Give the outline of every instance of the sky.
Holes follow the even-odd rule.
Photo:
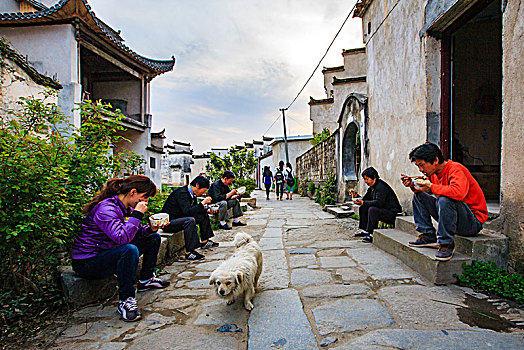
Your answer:
[[[191,143],[196,154],[208,151],[212,148],[223,148],[263,139],[263,135],[272,137],[283,136],[283,127],[281,117],[267,133],[266,131],[280,114],[279,109],[289,105],[312,72],[351,9],[356,0],[175,0],[88,0],[96,15],[116,30],[121,30],[127,45],[136,52],[149,58],[168,59],[173,55],[176,60],[175,69],[156,78],[151,82],[151,96],[152,132],[158,132],[165,128],[166,144],[174,140]],[[287,135],[306,135],[312,133],[312,125],[309,119],[309,97],[325,98],[321,68],[343,65],[342,50],[363,46],[360,18],[350,18],[307,87],[286,113]]]

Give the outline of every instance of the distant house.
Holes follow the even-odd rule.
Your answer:
[[[191,175],[190,178],[193,179],[197,176],[201,175],[206,174],[206,166],[208,162],[210,159],[210,154],[208,153],[203,153],[205,154],[192,155],[191,171]]]
[[[0,111],[3,116],[8,109],[16,109],[19,107],[17,103],[20,97],[27,97],[31,96],[38,97],[42,97],[40,94],[47,88],[58,90],[62,89],[62,85],[57,81],[37,71],[26,59],[26,58],[16,51],[4,40],[0,38]],[[58,102],[55,96],[53,100],[47,102]]]
[[[165,153],[162,156],[162,177],[161,184],[170,187],[177,187],[186,185],[190,183],[192,156],[193,152],[191,149],[191,144],[173,140],[170,144],[164,146]]]
[[[66,0],[41,2],[32,0],[1,0],[0,5],[0,35],[10,41],[15,49],[25,56],[38,71],[56,78],[63,85],[57,101],[67,115],[79,103],[86,99],[104,101],[121,110],[125,117],[121,124],[127,129],[121,135],[132,142],[120,142],[115,145],[114,153],[119,153],[126,149],[136,152],[146,160],[145,172],[148,176],[152,174],[151,159],[158,157],[158,153],[152,150],[150,100],[150,81],[160,74],[173,70],[175,59],[161,60],[150,59],[136,53],[126,45],[119,31],[113,29],[97,17],[91,9],[86,0]],[[81,123],[80,116],[77,112],[72,115],[72,122],[78,127]]]

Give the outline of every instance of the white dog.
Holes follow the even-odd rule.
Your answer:
[[[255,291],[262,269],[262,253],[260,248],[249,234],[242,232],[235,234],[234,243],[237,248],[233,256],[222,263],[210,276],[210,285],[215,285],[216,292],[219,297],[226,299],[227,306],[233,303],[240,295],[244,294],[244,308],[249,311],[254,307],[251,301],[255,295]]]

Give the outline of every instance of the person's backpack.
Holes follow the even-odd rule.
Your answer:
[[[274,178],[276,183],[279,184],[283,183],[284,181],[284,176],[282,171],[283,170],[278,167],[276,170]]]
[[[286,181],[289,186],[293,186],[294,184],[294,178],[292,172],[287,170],[287,172],[286,170],[287,176]]]

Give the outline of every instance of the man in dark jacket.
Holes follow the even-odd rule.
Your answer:
[[[354,202],[360,205],[359,214],[359,228],[363,231],[354,235],[357,237],[364,237],[363,242],[372,243],[374,229],[378,228],[379,221],[389,224],[394,224],[397,214],[403,211],[396,195],[392,188],[385,182],[379,178],[378,172],[372,167],[366,169],[361,173],[365,183],[369,186],[368,190],[362,199],[355,199]],[[356,192],[351,190],[351,195],[355,198]]]
[[[241,222],[238,218],[243,215],[240,205],[239,199],[241,195],[237,193],[237,190],[230,190],[229,186],[233,183],[235,176],[233,172],[229,171],[225,171],[221,179],[213,183],[209,190],[209,194],[212,198],[212,202],[219,204],[219,209],[218,213],[220,222],[220,228],[226,230],[232,230],[225,221],[229,218],[228,211],[229,208],[233,208],[233,226],[246,226],[246,224]]]
[[[206,249],[218,246],[218,243],[211,241],[210,238],[214,236],[211,226],[208,214],[209,210],[205,206],[211,203],[211,197],[206,197],[201,203],[197,203],[197,197],[202,196],[209,187],[210,183],[208,179],[202,176],[197,176],[188,186],[184,186],[179,188],[170,194],[163,207],[162,212],[170,214],[170,224],[164,228],[164,232],[176,232],[182,229],[184,230],[184,235],[186,254],[186,260],[199,260],[205,257],[196,251],[197,247]],[[200,240],[198,235],[197,224],[200,226]]]

